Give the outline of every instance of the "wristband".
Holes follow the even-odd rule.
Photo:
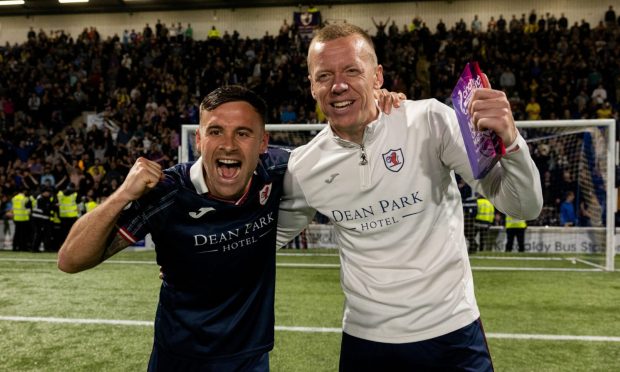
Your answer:
[[[506,147],[505,151],[507,155],[508,154],[515,152],[519,150],[518,139],[518,137],[517,137],[510,146]]]

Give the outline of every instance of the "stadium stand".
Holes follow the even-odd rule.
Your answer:
[[[87,27],[75,38],[61,30],[47,31],[30,29],[24,43],[0,47],[0,196],[10,199],[22,185],[36,196],[44,185],[61,191],[69,183],[76,184],[80,198],[87,195],[98,200],[116,190],[138,155],[156,160],[166,167],[177,162],[180,125],[198,122],[201,97],[216,87],[227,84],[243,84],[266,98],[270,109],[268,122],[317,123],[321,117],[308,90],[306,58],[308,39],[300,37],[294,23],[284,23],[278,34],[257,39],[241,38],[237,31],[221,30],[221,34],[199,40],[193,39],[190,25],[184,29],[180,23],[171,31],[158,21],[153,29],[147,24],[142,31],[118,30],[121,35],[102,39],[95,27]],[[473,30],[462,20],[449,28],[441,20],[433,31],[417,16],[408,27],[401,30],[393,22],[386,33],[387,21],[374,37],[377,53],[385,71],[385,89],[405,92],[410,99],[436,98],[448,104],[451,91],[465,63],[477,59],[492,81],[504,90],[510,99],[516,121],[531,118],[552,119],[618,118],[620,90],[620,26],[608,18],[593,28],[584,20],[569,27],[569,20],[549,14],[538,16],[534,11],[527,17],[505,19],[503,14],[490,20],[484,32],[478,19]],[[533,145],[533,154],[541,170],[548,214],[542,223],[557,224],[562,190],[572,189],[571,179],[566,177],[557,149]]]

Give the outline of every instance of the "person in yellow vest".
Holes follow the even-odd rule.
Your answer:
[[[513,247],[513,243],[516,236],[518,246],[518,252],[525,252],[524,240],[525,232],[527,225],[526,221],[514,218],[510,216],[506,215],[505,220],[505,225],[507,237],[506,248],[506,252],[511,252]]]
[[[475,217],[475,227],[479,240],[479,251],[485,251],[485,244],[489,242],[487,242],[488,236],[488,232],[494,220],[495,214],[495,209],[493,205],[490,201],[479,195],[477,201],[477,213]]]
[[[221,37],[220,31],[214,26],[212,26],[212,28],[208,33],[208,39],[220,39]]]
[[[97,207],[98,205],[97,201],[92,197],[91,196],[87,196],[86,198],[85,207],[85,213],[87,213],[91,211]]]
[[[32,203],[28,194],[28,190],[22,187],[21,187],[17,194],[12,198],[12,208],[11,213],[14,223],[15,229],[13,239],[13,251],[27,251],[31,250],[30,222],[30,218]]]
[[[58,191],[57,197],[59,216],[61,222],[60,231],[61,229],[60,236],[61,240],[63,242],[78,217],[78,206],[77,193],[75,189],[75,185],[73,183],[69,183],[65,190]]]

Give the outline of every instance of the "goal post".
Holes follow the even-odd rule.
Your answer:
[[[616,251],[615,232],[615,214],[617,207],[617,193],[615,184],[617,157],[615,119],[578,119],[574,120],[558,120],[520,121],[516,123],[529,144],[537,151],[541,150],[540,144],[546,142],[556,154],[562,154],[562,160],[573,164],[567,168],[576,170],[574,176],[581,199],[575,203],[575,210],[579,215],[582,203],[592,215],[589,225],[566,228],[557,234],[578,234],[580,229],[582,234],[593,236],[595,244],[601,243],[602,250],[584,254],[583,258],[594,265],[609,271],[613,271]],[[537,163],[540,171],[544,164]],[[545,200],[545,207],[549,205],[550,200]],[[540,175],[545,182],[545,173]],[[533,153],[535,160],[537,154]]]
[[[559,205],[564,199],[563,195],[554,195],[552,200],[548,189],[543,185],[545,196],[543,212],[537,221],[528,221],[528,229],[525,236],[530,238],[526,252],[541,252],[532,248],[539,246],[560,247],[547,253],[574,253],[575,257],[597,268],[613,271],[616,250],[615,243],[615,228],[614,224],[617,198],[615,184],[616,146],[615,121],[611,119],[582,120],[522,121],[515,122],[531,149],[532,155],[539,168],[544,183],[548,172],[556,178],[568,175],[569,179],[563,180],[576,189],[575,213],[590,214],[574,227],[559,227]],[[323,128],[326,124],[267,124],[266,128],[270,133],[270,144],[274,144],[294,147],[306,143]],[[195,132],[199,125],[182,125],[181,142],[179,149],[179,161],[194,161],[197,157],[195,149]],[[503,233],[493,235],[495,250],[503,251],[506,239],[503,224],[499,224],[492,229]],[[554,178],[552,186],[557,187],[558,180]],[[308,241],[314,235],[308,234]],[[560,190],[562,194],[567,190]]]

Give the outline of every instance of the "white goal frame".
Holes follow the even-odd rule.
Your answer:
[[[531,121],[516,121],[517,128],[542,128],[565,127],[565,128],[590,126],[595,127],[605,127],[607,132],[607,140],[606,205],[606,241],[605,264],[600,268],[609,271],[614,271],[615,249],[615,216],[617,197],[615,185],[615,166],[618,161],[618,157],[615,136],[616,138],[615,120],[611,119],[581,119],[577,120],[553,120]],[[266,124],[266,131],[320,131],[327,125],[325,124]],[[181,134],[181,144],[178,158],[180,162],[188,161],[188,153],[185,149],[184,145],[190,140],[189,133],[194,133],[199,126],[196,124],[183,124]]]
[[[564,127],[564,128],[589,126],[594,127],[605,127],[607,132],[606,195],[606,243],[605,262],[604,269],[607,271],[614,271],[614,265],[616,249],[615,244],[615,214],[617,207],[617,194],[615,184],[615,168],[618,161],[618,155],[616,145],[616,124],[614,119],[577,119],[573,120],[551,120],[529,121],[516,121],[517,128],[555,128]]]

